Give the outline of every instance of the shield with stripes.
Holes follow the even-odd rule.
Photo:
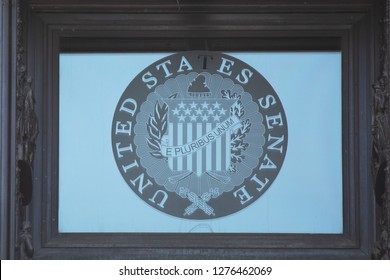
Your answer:
[[[183,98],[179,99],[165,99],[164,102],[169,106],[167,135],[164,136],[162,146],[162,154],[168,158],[169,168],[174,171],[189,171],[199,176],[208,171],[227,171],[231,163],[231,150],[230,143],[231,132],[241,124],[239,119],[231,114],[231,107],[237,100],[229,100],[218,98]]]

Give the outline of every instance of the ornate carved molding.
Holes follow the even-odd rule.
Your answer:
[[[374,182],[376,201],[381,209],[379,215],[379,238],[373,249],[372,257],[376,259],[390,259],[390,167],[390,161],[389,156],[390,152],[389,109],[389,0],[384,1],[385,7],[382,22],[382,37],[380,53],[380,75],[377,81],[373,86],[374,91],[373,98],[373,112],[372,127],[373,139],[372,170]]]
[[[32,79],[27,73],[27,68],[25,60],[24,30],[23,9],[23,0],[17,1],[17,8],[16,43],[17,47],[16,64],[17,68],[16,103],[16,147],[17,171],[16,192],[17,202],[16,206],[17,220],[17,237],[19,241],[17,249],[21,259],[28,259],[33,257],[32,233],[32,228],[29,219],[29,205],[31,201],[33,181],[32,180],[32,174],[35,151],[36,147],[35,143],[38,133],[38,124],[37,117],[35,113],[35,101],[32,86]]]

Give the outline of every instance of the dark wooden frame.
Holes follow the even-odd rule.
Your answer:
[[[372,85],[380,73],[379,46],[380,42],[379,21],[382,1],[353,1],[257,1],[158,1],[90,0],[86,1],[60,0],[32,0],[19,2],[19,10],[10,8],[19,25],[14,27],[15,44],[24,48],[14,55],[18,86],[16,98],[10,100],[11,118],[7,132],[14,133],[15,137],[8,137],[5,145],[15,149],[18,153],[8,155],[10,167],[22,161],[31,167],[34,180],[25,188],[32,187],[32,201],[21,201],[16,194],[30,193],[20,187],[28,178],[22,164],[17,171],[5,170],[7,182],[11,187],[7,194],[9,198],[5,225],[11,229],[5,232],[9,241],[17,247],[15,251],[10,247],[1,255],[10,258],[63,259],[74,258],[78,259],[165,258],[221,258],[232,259],[255,258],[328,259],[364,259],[370,257],[376,238],[376,215],[371,170],[371,117]],[[343,194],[344,233],[339,235],[319,234],[78,234],[59,234],[57,229],[58,173],[58,52],[82,51],[177,51],[191,49],[203,49],[228,51],[241,50],[275,50],[275,46],[281,50],[328,50],[341,49],[343,56]],[[18,101],[28,102],[28,92],[34,93],[36,103],[27,108],[30,118],[25,120],[30,131],[19,136],[18,118],[23,110],[17,110]],[[3,161],[8,157],[2,156]]]

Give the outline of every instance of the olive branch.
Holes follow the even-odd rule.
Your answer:
[[[231,159],[233,163],[237,163],[242,162],[242,161],[245,157],[242,153],[242,151],[245,151],[249,144],[244,142],[245,135],[250,131],[251,124],[248,119],[244,121],[242,121],[242,127],[239,128],[235,134],[234,132],[231,136]]]
[[[226,99],[237,99],[237,102],[231,108],[231,113],[239,118],[243,116],[244,112],[244,108],[241,101],[241,95],[240,95],[237,93],[236,92],[232,93],[231,90],[222,90],[222,97]]]
[[[157,101],[154,108],[153,116],[152,113],[148,120],[147,126],[147,130],[150,138],[147,138],[147,142],[150,149],[153,150],[149,153],[153,156],[159,159],[166,158],[166,157],[162,155],[161,150],[161,144],[162,138],[165,134],[167,129],[167,123],[168,107],[166,103],[160,106],[160,105]]]
[[[243,141],[246,135],[250,130],[251,124],[248,118],[246,120],[241,122],[242,126],[234,133],[231,134],[231,141],[230,145],[231,149],[231,159],[232,163],[229,168],[229,172],[236,172],[236,168],[235,163],[240,163],[246,156],[241,153],[246,150],[249,144]],[[239,118],[243,116],[244,112],[244,108],[241,101],[241,96],[237,93],[233,93],[229,90],[222,90],[222,97],[228,99],[237,99],[237,102],[231,108],[231,115],[235,115]]]

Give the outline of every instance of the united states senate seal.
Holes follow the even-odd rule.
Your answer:
[[[233,57],[223,53],[202,51],[194,51],[173,54],[152,64],[136,76],[130,83],[119,100],[114,114],[111,133],[113,154],[119,170],[125,181],[134,192],[148,204],[163,212],[177,217],[189,219],[213,219],[237,212],[254,202],[272,185],[282,166],[286,154],[288,137],[286,116],[280,99],[275,91],[263,76],[251,66]]]

